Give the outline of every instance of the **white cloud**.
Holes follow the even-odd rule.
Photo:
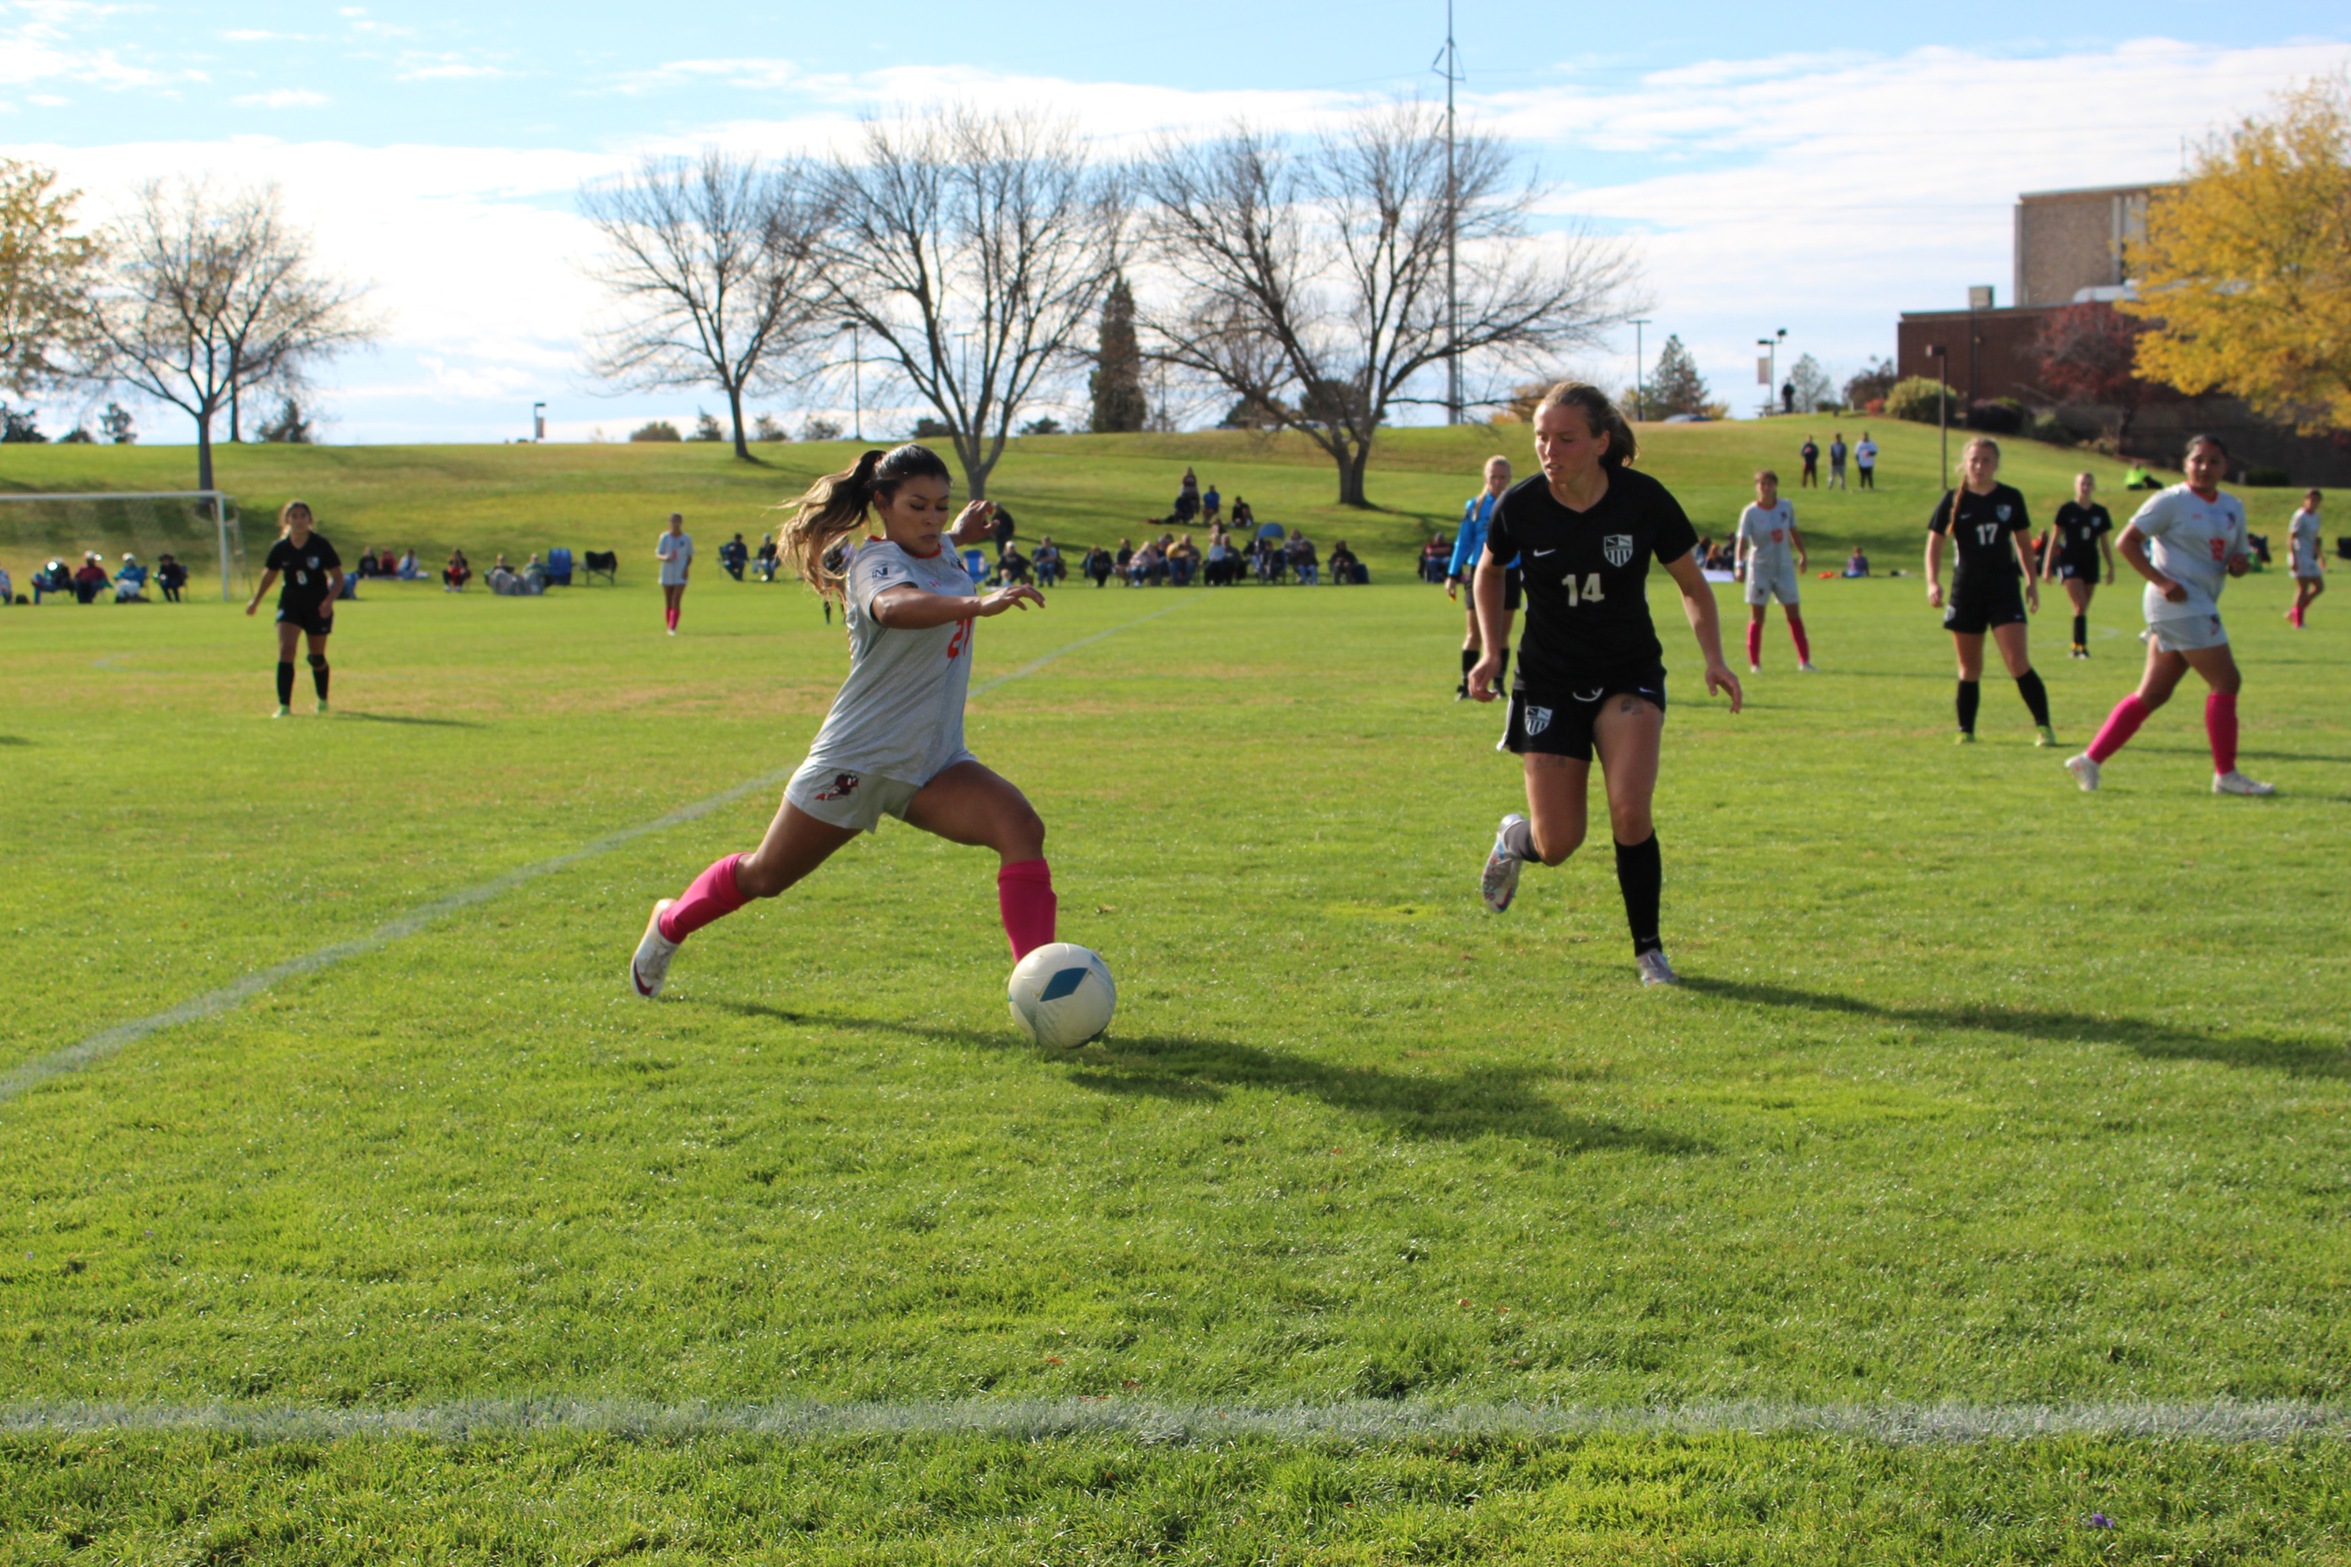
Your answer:
[[[166,87],[175,82],[205,80],[203,72],[193,70],[165,71],[125,62],[115,50],[84,45],[77,41],[71,24],[101,21],[111,13],[111,7],[70,4],[29,4],[10,8],[28,19],[14,26],[0,26],[0,85],[75,83],[117,90]]]
[[[500,67],[451,54],[433,56],[413,53],[404,57],[396,75],[399,81],[488,79],[509,77],[514,73]]]
[[[269,109],[319,108],[327,106],[332,100],[325,94],[310,89],[280,88],[263,92],[240,95],[231,100],[239,107]]]

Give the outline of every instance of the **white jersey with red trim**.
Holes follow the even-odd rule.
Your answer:
[[[1796,527],[1793,503],[1782,497],[1769,509],[1750,502],[1743,510],[1737,528],[1737,537],[1750,547],[1749,570],[1766,579],[1783,570],[1794,570],[1793,543]]]
[[[927,557],[917,556],[884,539],[866,539],[854,550],[846,581],[846,614],[853,666],[810,750],[810,763],[920,784],[964,755],[964,708],[968,691],[974,622],[966,619],[927,629],[886,628],[872,617],[872,601],[884,591],[908,586],[936,595],[969,596],[973,583],[958,557],[946,547]]]
[[[2208,502],[2184,483],[2167,488],[2147,500],[2130,524],[2153,542],[2149,560],[2158,572],[2188,589],[2185,601],[2172,602],[2150,582],[2143,594],[2143,613],[2149,622],[2217,615],[2217,598],[2227,579],[2227,561],[2246,554],[2249,546],[2243,508],[2234,496],[2218,494]]]

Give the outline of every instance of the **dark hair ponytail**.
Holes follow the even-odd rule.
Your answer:
[[[846,571],[846,552],[834,548],[843,538],[864,524],[875,502],[892,494],[904,481],[923,476],[952,481],[945,463],[927,447],[911,442],[891,450],[869,449],[851,467],[820,478],[790,506],[795,514],[779,528],[779,551],[796,561],[802,580],[821,594],[836,596]]]

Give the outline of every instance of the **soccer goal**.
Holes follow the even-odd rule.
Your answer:
[[[239,514],[234,497],[216,490],[203,491],[0,493],[0,551],[19,556],[31,553],[41,558],[23,562],[29,571],[53,557],[75,567],[85,551],[97,550],[112,572],[120,552],[129,548],[152,570],[160,553],[173,553],[197,577],[208,563],[218,570],[222,600],[234,601],[251,586]]]

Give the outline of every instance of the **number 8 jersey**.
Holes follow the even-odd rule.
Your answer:
[[[964,715],[971,663],[972,621],[964,620],[924,629],[889,629],[872,617],[872,600],[888,590],[909,586],[933,594],[960,596],[972,594],[974,582],[952,550],[944,547],[929,557],[916,556],[881,538],[858,543],[847,573],[845,612],[853,667],[812,746],[807,766],[833,768],[920,785],[965,754]]]
[[[1636,469],[1611,470],[1601,501],[1580,514],[1557,501],[1542,474],[1513,486],[1499,502],[1485,544],[1496,560],[1520,559],[1526,614],[1512,689],[1558,692],[1613,685],[1658,669],[1662,652],[1649,611],[1646,582],[1651,560],[1670,564],[1695,548],[1696,534],[1682,507],[1658,480]]]

